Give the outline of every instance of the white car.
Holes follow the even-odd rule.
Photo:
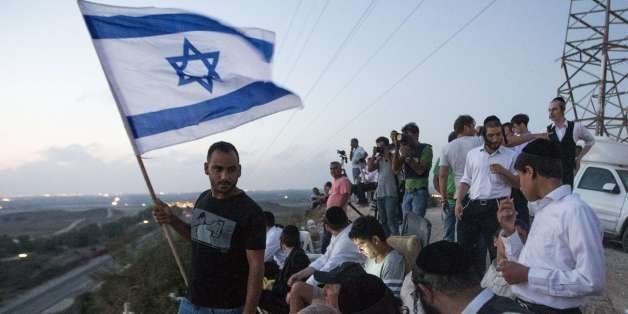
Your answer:
[[[590,152],[585,156],[574,182],[574,192],[580,195],[582,199],[590,205],[598,217],[606,235],[611,238],[621,241],[624,251],[628,253],[628,150],[628,144],[621,144],[605,138],[596,138],[596,143]]]

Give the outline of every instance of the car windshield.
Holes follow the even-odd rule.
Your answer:
[[[617,170],[617,172],[626,190],[628,190],[628,170]]]

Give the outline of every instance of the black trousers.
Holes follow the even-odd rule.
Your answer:
[[[575,167],[572,167],[564,165],[563,166],[562,181],[563,184],[567,184],[571,186],[573,191],[573,186],[575,175]]]
[[[487,248],[489,253],[491,261],[496,258],[496,249],[493,243],[493,238],[498,229],[497,212],[497,200],[487,200],[485,201],[473,200],[468,203],[464,210],[462,219],[459,223],[458,243],[471,255],[473,264],[477,271],[483,275],[486,270],[486,254]]]

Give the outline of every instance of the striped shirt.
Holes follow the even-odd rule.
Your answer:
[[[394,250],[391,250],[379,264],[373,259],[368,259],[364,265],[364,268],[366,272],[380,278],[384,283],[393,293],[395,297],[399,298],[402,284],[405,276],[405,258],[401,254]]]

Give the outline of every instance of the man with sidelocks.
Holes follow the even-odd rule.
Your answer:
[[[179,313],[192,313],[251,314],[255,313],[261,291],[264,270],[265,222],[261,208],[240,189],[236,185],[241,173],[241,167],[237,150],[232,144],[225,142],[216,142],[210,146],[204,166],[205,174],[209,177],[211,188],[200,195],[195,203],[191,225],[189,225],[171,213],[167,205],[163,203],[158,204],[153,211],[154,219],[161,224],[168,224],[185,239],[191,242],[192,246],[191,268],[189,274],[188,296],[180,302]]]

